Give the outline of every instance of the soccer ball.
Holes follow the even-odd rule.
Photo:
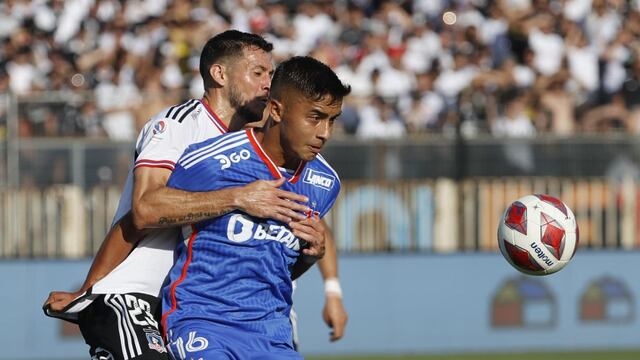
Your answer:
[[[501,219],[498,230],[498,242],[502,254],[511,265],[521,272],[532,275],[546,275],[554,273],[564,268],[574,255],[578,244],[579,232],[574,214],[568,206],[558,199],[547,195],[538,194],[524,196],[511,204],[507,207]]]

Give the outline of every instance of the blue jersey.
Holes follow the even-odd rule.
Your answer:
[[[237,329],[266,337],[278,343],[291,343],[292,330],[289,319],[292,300],[291,268],[300,254],[302,240],[295,237],[287,225],[273,220],[258,219],[239,211],[234,211],[223,216],[198,223],[183,231],[184,239],[176,247],[176,261],[169,274],[169,283],[163,289],[163,320],[166,330],[182,327],[189,322],[207,322],[211,325]],[[324,216],[334,203],[341,187],[337,174],[319,154],[313,161],[303,163],[292,175],[278,168],[263,150],[251,130],[226,134],[189,147],[178,162],[167,186],[192,192],[199,192],[241,186],[257,180],[270,180],[284,176],[289,180],[280,188],[309,197],[307,205],[320,217]]]

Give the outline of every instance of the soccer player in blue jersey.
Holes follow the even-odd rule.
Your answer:
[[[187,191],[203,191],[240,186],[261,179],[287,179],[282,189],[304,195],[310,208],[307,220],[287,223],[269,219],[261,219],[236,211],[183,228],[183,239],[176,248],[176,261],[169,274],[169,282],[162,290],[163,312],[162,318],[171,354],[179,359],[301,359],[300,355],[293,349],[291,324],[289,318],[292,302],[292,280],[313,263],[300,253],[306,239],[321,228],[319,219],[327,213],[335,201],[340,189],[339,177],[319,153],[330,136],[333,122],[340,114],[343,99],[350,91],[329,67],[310,57],[294,57],[278,66],[273,78],[268,106],[270,118],[262,131],[249,130],[227,134],[189,147],[179,160],[167,186]]]

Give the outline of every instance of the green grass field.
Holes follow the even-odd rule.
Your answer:
[[[361,356],[313,356],[305,357],[306,360],[390,360],[394,359],[407,360],[640,360],[640,351],[625,351],[623,352],[567,352],[545,353],[528,353],[496,354],[475,354],[453,355],[395,355],[379,356],[375,355]]]

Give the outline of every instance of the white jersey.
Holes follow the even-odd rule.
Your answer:
[[[130,170],[113,222],[112,226],[131,210],[133,190],[133,171],[140,167],[158,167],[173,170],[176,163],[186,148],[190,145],[226,133],[228,128],[202,100],[190,100],[182,104],[165,109],[148,121],[137,138],[135,160]],[[130,293],[134,292],[158,296],[166,276],[173,264],[173,254],[179,234],[179,229],[154,229],[143,238],[125,260],[106,276],[95,284],[92,289],[93,294]]]

